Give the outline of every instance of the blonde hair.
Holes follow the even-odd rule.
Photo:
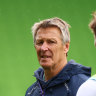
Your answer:
[[[68,42],[70,42],[70,37],[69,26],[70,28],[69,24],[66,23],[66,22],[59,18],[55,17],[55,18],[46,19],[34,24],[32,28],[32,30],[34,42],[35,44],[35,39],[37,32],[40,28],[45,28],[53,26],[58,27],[60,29],[62,38],[64,44]]]

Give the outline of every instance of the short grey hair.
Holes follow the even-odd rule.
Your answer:
[[[33,25],[32,30],[34,42],[35,44],[35,39],[37,32],[40,28],[45,28],[49,27],[54,26],[59,28],[61,32],[61,36],[64,44],[68,42],[70,42],[70,34],[69,29],[70,25],[68,24],[66,24],[68,23],[59,18],[55,17],[55,18],[46,19],[36,23]]]

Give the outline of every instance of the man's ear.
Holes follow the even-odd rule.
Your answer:
[[[69,50],[69,48],[70,42],[68,42],[64,44],[64,53],[66,54]]]

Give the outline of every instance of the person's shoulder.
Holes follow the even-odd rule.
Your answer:
[[[78,75],[73,75],[70,80],[70,84],[71,86],[69,87],[73,87],[77,89],[81,86],[80,85],[84,83],[89,77],[84,74],[76,74]]]
[[[33,83],[27,90],[25,96],[28,96],[28,94],[31,94],[33,90],[37,89],[36,88],[37,82]]]
[[[77,74],[72,76],[72,80],[74,80],[74,82],[78,80],[78,81],[83,82],[84,82],[91,77],[84,74]]]
[[[69,87],[72,92],[73,95],[74,93],[74,96],[76,96],[76,94],[78,89],[89,77],[84,74],[75,74],[77,75],[73,75],[70,79],[69,84],[68,82]]]

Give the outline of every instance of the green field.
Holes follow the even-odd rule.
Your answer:
[[[36,69],[38,69],[39,65],[38,61],[37,60],[36,54],[33,43],[31,31],[31,28],[34,23],[47,18],[54,17],[59,17],[68,22],[71,26],[70,30],[71,38],[70,49],[68,55],[68,60],[73,59],[77,62],[82,64],[86,66],[91,66],[92,68],[92,75],[96,73],[96,49],[94,46],[94,40],[93,35],[88,27],[88,25],[90,21],[92,16],[91,13],[96,10],[96,0],[0,0],[0,96],[24,96],[27,88],[34,82],[35,82],[35,78],[31,77]]]

